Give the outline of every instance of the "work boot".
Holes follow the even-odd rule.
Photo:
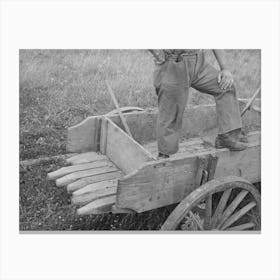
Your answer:
[[[234,136],[235,137],[237,141],[245,143],[248,143],[248,139],[244,131],[240,128],[229,132],[231,136]]]
[[[238,136],[233,132],[228,132],[230,133],[221,134],[217,136],[215,143],[215,147],[218,149],[227,148],[231,151],[241,151],[246,149],[247,147],[246,143],[240,141]]]
[[[164,159],[169,158],[169,155],[164,154],[160,152],[159,151],[158,158],[159,159]]]
[[[248,139],[246,134],[242,129],[238,135],[238,141],[245,143],[248,143]]]

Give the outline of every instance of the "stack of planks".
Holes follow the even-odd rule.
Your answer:
[[[88,152],[76,155],[66,160],[66,161],[70,166],[63,167],[48,174],[47,179],[51,180],[55,180],[55,182],[58,187],[65,186],[67,187],[67,191],[73,195],[71,200],[74,205],[78,206],[77,213],[79,215],[97,214],[111,212],[116,200],[117,181],[124,176],[124,173],[117,168],[106,156],[95,152]]]

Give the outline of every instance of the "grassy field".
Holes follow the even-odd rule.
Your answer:
[[[65,141],[66,137],[66,128],[79,122],[88,116],[106,113],[114,108],[106,88],[105,79],[109,81],[121,106],[138,106],[143,108],[156,106],[157,102],[152,83],[153,61],[147,51],[143,50],[20,50],[19,56],[20,130],[20,160],[31,159],[66,153]],[[108,230],[119,229],[157,229],[167,216],[174,206],[169,207],[134,216],[128,215],[102,215],[94,217],[77,218],[74,213],[74,208],[69,205],[69,197],[64,189],[59,189],[51,182],[45,181],[46,173],[56,169],[63,162],[51,161],[46,163],[20,168],[20,230],[93,230],[104,229]],[[240,97],[249,97],[260,84],[261,68],[261,55],[259,50],[227,50],[227,59],[229,67],[235,76],[237,90]],[[189,99],[189,103],[194,104],[208,103],[213,102],[213,98],[192,90]],[[211,51],[206,51],[207,59],[217,66]]]

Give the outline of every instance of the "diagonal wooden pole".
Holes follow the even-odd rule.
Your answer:
[[[115,106],[117,110],[123,124],[126,131],[131,138],[133,138],[131,132],[127,123],[124,116],[123,115],[120,109],[119,105],[112,89],[106,79],[105,83],[106,82],[107,87],[112,99]]]
[[[253,102],[259,93],[261,89],[260,86],[249,100],[245,107],[244,108],[241,113],[241,115],[242,117],[245,113],[251,106]]]

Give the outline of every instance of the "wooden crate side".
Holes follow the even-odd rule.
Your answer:
[[[213,155],[219,158],[217,167],[214,178],[224,177],[230,175],[236,175],[248,180],[253,183],[259,182],[261,178],[260,159],[260,138],[253,134],[249,141],[249,146],[245,151],[235,152],[231,152],[227,149],[216,150],[215,148],[207,150],[198,154],[190,155],[185,158],[183,152],[170,159],[147,163],[138,170],[131,174],[119,180],[117,190],[117,207],[131,209],[137,212],[142,212],[179,202],[197,186],[197,177],[198,167],[197,158],[202,156]]]
[[[72,152],[77,152],[98,151],[99,149],[100,126],[100,116],[92,116],[94,117],[89,117],[85,119],[85,120],[78,124],[69,128],[68,127],[67,142],[67,151]]]
[[[152,156],[147,150],[128,135],[124,131],[108,118],[103,118],[102,122],[101,141],[101,147],[104,146],[101,150],[103,151],[112,162],[126,174],[130,173],[139,168],[147,161],[153,160]]]
[[[147,142],[152,141],[156,139],[156,131],[157,111],[154,107],[153,109],[146,109],[146,110],[142,112],[138,112],[124,113],[127,123],[130,129],[132,135],[135,140],[141,144]],[[113,116],[108,116],[108,118],[112,120],[115,124],[124,130],[125,130],[123,126],[120,118],[117,114]]]
[[[197,180],[196,176],[197,170],[197,157],[191,158],[184,158],[176,160],[167,160],[159,161],[156,163],[149,163],[136,172],[119,180],[117,190],[117,199],[116,206],[120,208],[126,208],[131,209],[137,212],[142,212],[178,202],[189,193],[197,187]]]

